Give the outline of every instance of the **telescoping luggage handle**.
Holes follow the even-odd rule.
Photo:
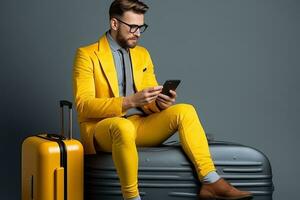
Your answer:
[[[72,102],[70,102],[66,100],[60,100],[61,116],[61,134],[64,138],[65,134],[64,123],[64,106],[67,106],[69,111],[69,124],[68,135],[68,139],[72,139],[73,135],[72,124],[73,123],[72,120]]]
[[[66,100],[61,100],[59,101],[61,113],[61,133],[59,134],[51,134],[49,133],[45,136],[49,139],[57,140],[64,140],[66,139],[65,134],[64,123],[64,107],[67,106],[69,110],[69,124],[68,137],[67,139],[71,139],[73,138],[72,123],[72,103]]]

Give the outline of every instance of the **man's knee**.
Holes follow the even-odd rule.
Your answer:
[[[130,120],[123,118],[116,118],[111,124],[110,128],[110,132],[112,139],[130,140],[135,140],[136,136],[136,130],[133,124]]]

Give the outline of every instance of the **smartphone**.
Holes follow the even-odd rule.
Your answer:
[[[181,81],[182,80],[166,80],[164,84],[163,85],[162,94],[164,94],[168,96],[171,96],[170,92],[168,91],[171,90],[175,91]]]

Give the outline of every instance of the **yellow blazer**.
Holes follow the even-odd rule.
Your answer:
[[[120,117],[125,115],[125,112],[122,112],[122,102],[124,97],[120,97],[118,85],[117,74],[114,64],[113,57],[106,35],[103,35],[98,42],[84,47],[78,48],[75,58],[73,72],[73,90],[80,128],[81,137],[84,148],[86,154],[92,154],[96,153],[93,142],[94,128],[98,122],[105,118],[114,117]],[[131,58],[134,84],[136,91],[139,91],[145,88],[158,85],[155,77],[153,64],[150,56],[148,52],[144,47],[138,46],[129,50]],[[153,102],[142,107],[143,111],[148,114],[160,111],[154,101]]]

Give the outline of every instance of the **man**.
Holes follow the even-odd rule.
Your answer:
[[[176,91],[170,91],[170,97],[161,93],[163,87],[158,85],[155,77],[153,65],[148,51],[144,48],[137,45],[138,40],[147,27],[144,23],[144,15],[148,9],[147,5],[137,0],[115,0],[111,5],[109,12],[110,16],[110,30],[103,35],[98,42],[78,49],[75,60],[73,79],[75,100],[80,124],[83,145],[87,154],[91,154],[99,151],[112,152],[113,159],[120,180],[122,192],[124,199],[140,200],[137,178],[138,170],[138,161],[137,146],[155,146],[160,144],[178,130],[183,149],[195,166],[200,180],[203,184],[198,197],[205,199],[213,199],[217,198],[228,199],[239,199],[251,197],[251,193],[237,190],[218,175],[210,155],[206,136],[193,106],[186,104],[174,104],[176,97]]]

